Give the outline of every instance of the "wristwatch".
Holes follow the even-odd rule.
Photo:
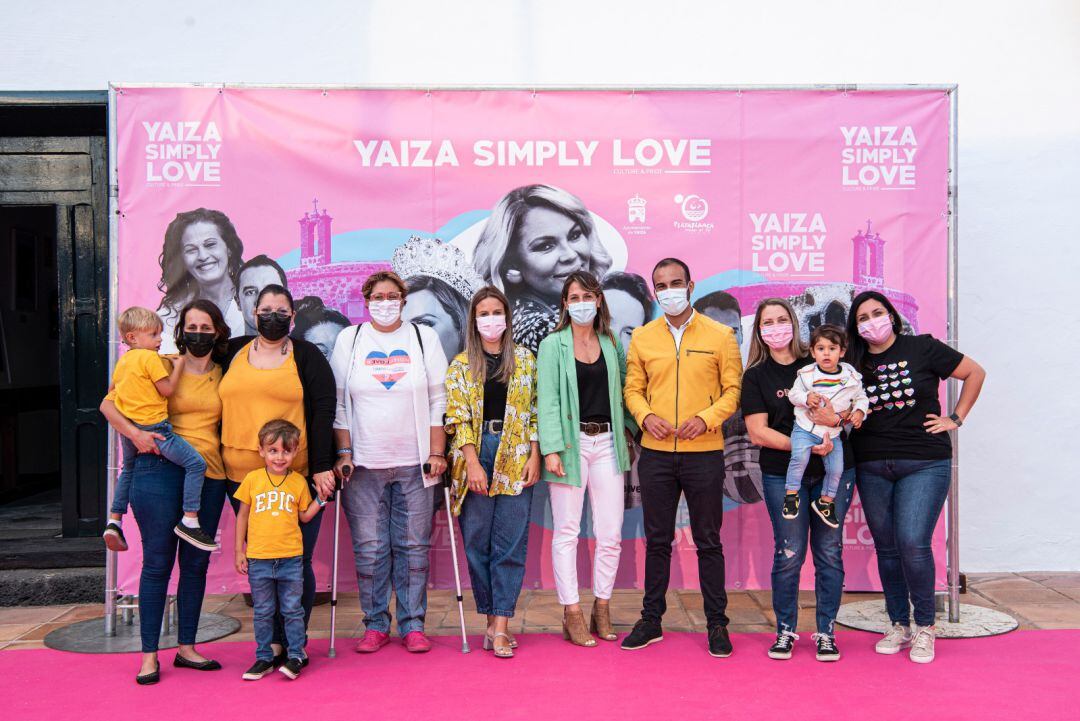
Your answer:
[[[963,421],[961,417],[955,412],[954,412],[949,415],[949,417],[952,421],[956,423],[957,427],[963,426]]]

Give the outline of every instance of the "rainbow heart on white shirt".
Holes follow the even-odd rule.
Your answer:
[[[373,378],[384,386],[388,390],[408,373],[411,359],[406,351],[401,349],[395,349],[388,355],[380,351],[372,351],[365,357],[365,365],[369,367]]]

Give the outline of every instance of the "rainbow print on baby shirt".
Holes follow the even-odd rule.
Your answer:
[[[827,389],[825,390],[836,388],[842,385],[843,381],[839,378],[828,378],[822,377],[815,380],[812,385],[816,389]]]

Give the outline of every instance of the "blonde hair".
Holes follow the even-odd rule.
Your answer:
[[[488,298],[494,298],[502,304],[505,311],[506,327],[501,340],[501,362],[495,379],[504,383],[509,383],[515,368],[514,345],[512,338],[512,324],[510,304],[501,290],[491,285],[482,288],[475,293],[470,303],[465,334],[465,350],[471,376],[474,383],[483,384],[486,379],[487,363],[483,349],[483,341],[476,324],[477,305]]]
[[[784,308],[791,319],[793,335],[787,348],[795,358],[805,358],[808,354],[807,346],[801,340],[800,326],[798,317],[788,300],[780,298],[769,298],[760,302],[755,313],[747,363],[746,367],[751,368],[763,362],[770,357],[770,350],[761,337],[761,319],[764,309],[769,306],[776,306]]]
[[[144,307],[134,306],[128,308],[121,313],[116,321],[122,338],[129,333],[147,330],[160,330],[164,328],[161,318],[152,310]]]
[[[594,223],[587,209],[581,200],[569,192],[553,186],[538,184],[518,187],[509,192],[496,204],[480,236],[473,253],[474,268],[484,281],[505,292],[505,273],[517,254],[517,245],[520,240],[519,229],[528,211],[538,207],[551,209],[569,218],[579,225],[589,242],[589,271],[598,277],[603,277],[612,264],[612,260],[598,237]]]

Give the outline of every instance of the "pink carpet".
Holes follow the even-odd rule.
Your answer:
[[[1080,630],[1016,632],[993,638],[938,642],[938,659],[931,665],[914,665],[904,655],[889,657],[873,654],[874,636],[852,631],[837,636],[844,659],[835,665],[815,662],[807,635],[797,644],[795,658],[785,662],[769,660],[764,653],[773,639],[765,635],[735,635],[735,654],[726,660],[708,657],[702,635],[668,633],[664,642],[640,651],[626,652],[607,642],[594,649],[578,649],[550,635],[522,635],[518,658],[502,661],[478,649],[464,657],[454,637],[436,637],[434,650],[425,656],[410,656],[396,642],[373,656],[356,655],[348,641],[340,645],[338,659],[326,659],[327,640],[311,643],[312,664],[292,683],[279,673],[257,682],[243,682],[239,676],[253,660],[253,643],[219,643],[202,646],[204,652],[225,664],[222,672],[204,673],[171,668],[172,651],[162,653],[162,681],[152,688],[135,686],[136,655],[93,656],[42,650],[0,652],[0,674],[5,690],[2,715],[5,721],[64,719],[272,719],[294,717],[327,720],[405,719],[409,721],[534,719],[579,721],[697,719],[851,719],[944,721],[950,719],[1080,719],[1075,693],[1080,682]]]

